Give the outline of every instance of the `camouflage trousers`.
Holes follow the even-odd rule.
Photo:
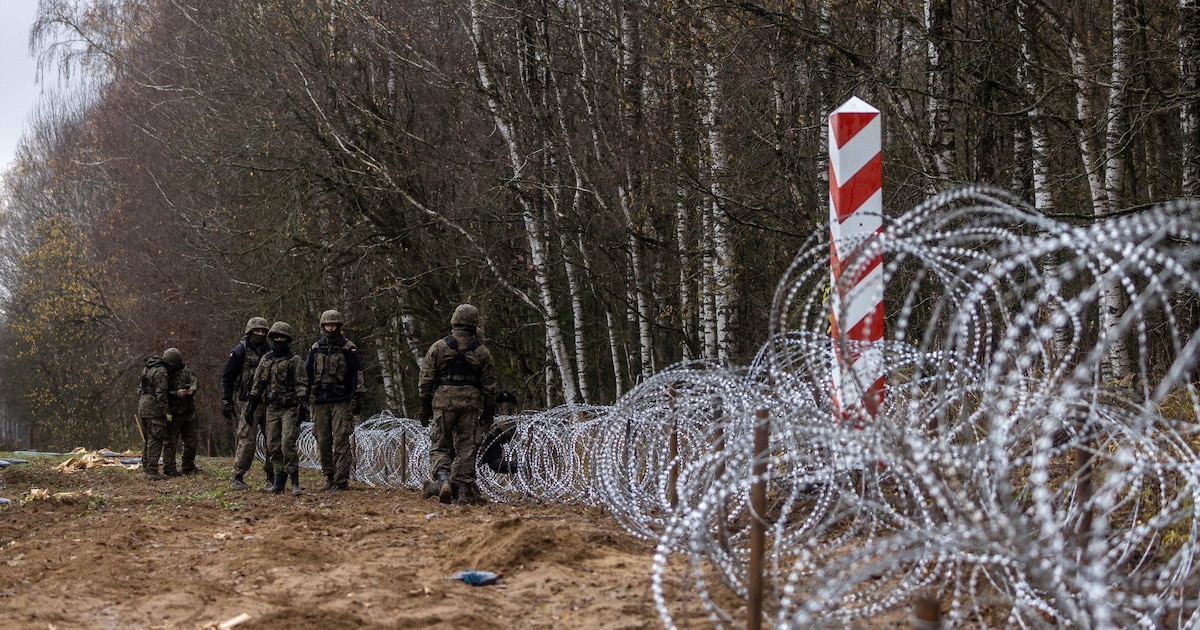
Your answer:
[[[145,472],[159,472],[159,459],[162,454],[167,434],[167,421],[165,416],[158,417],[139,418],[145,439],[142,457],[142,467]]]
[[[271,469],[276,475],[298,471],[299,467],[298,451],[297,447],[300,430],[298,412],[298,407],[285,407],[272,403],[268,403],[265,415],[265,424],[267,456],[270,462]]]
[[[354,427],[354,418],[350,410],[350,401],[331,403],[317,403],[311,409],[310,418],[313,423],[312,430],[317,445],[322,472],[335,483],[345,483],[349,481],[353,465],[351,442],[350,438]]]
[[[183,472],[189,472],[195,470],[195,459],[198,446],[198,430],[194,412],[186,414],[171,414],[171,420],[167,422],[162,449],[163,470],[164,474],[173,474],[177,472],[175,458],[178,444],[182,441],[181,468]]]
[[[235,437],[236,441],[233,465],[234,474],[249,472],[255,457],[259,435],[266,446],[265,419],[267,404],[261,404],[256,408],[252,423],[245,422],[245,412],[248,402],[237,400],[234,407],[236,423]],[[273,477],[273,469],[268,450],[263,467],[268,479]]]
[[[431,469],[434,479],[439,471],[448,471],[451,482],[459,486],[475,482],[475,466],[481,433],[479,422],[481,409],[466,409],[456,410],[435,408],[430,430],[431,445],[430,450]]]

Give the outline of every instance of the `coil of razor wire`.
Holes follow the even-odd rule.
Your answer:
[[[530,500],[603,506],[633,535],[656,542],[650,585],[662,624],[674,629],[674,611],[699,604],[717,626],[740,626],[750,584],[752,524],[761,523],[766,541],[763,574],[765,613],[776,627],[845,627],[870,619],[898,621],[917,596],[938,601],[947,626],[1191,627],[1200,624],[1200,571],[1195,558],[1200,474],[1195,381],[1200,345],[1195,316],[1185,311],[1200,302],[1200,206],[1180,201],[1077,227],[1046,218],[1002,190],[971,186],[943,193],[890,221],[882,233],[859,243],[861,257],[842,260],[852,270],[882,252],[886,302],[885,340],[869,348],[839,347],[841,357],[874,352],[885,375],[884,405],[865,423],[839,421],[830,393],[833,365],[827,235],[817,234],[794,260],[778,286],[765,343],[750,365],[741,368],[701,362],[674,365],[647,379],[610,406],[573,405],[498,417],[495,427],[509,438],[501,450],[516,472],[498,473],[479,462],[477,481],[492,501]],[[415,421],[384,413],[355,429],[355,479],[371,485],[417,487],[429,474],[429,433]],[[769,429],[763,475],[755,477],[755,428]],[[300,444],[304,466],[316,467],[315,445],[307,428]],[[766,486],[766,511],[751,510],[750,491],[758,481]]]

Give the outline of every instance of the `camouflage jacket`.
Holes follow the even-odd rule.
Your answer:
[[[482,410],[486,404],[494,404],[498,386],[498,374],[490,350],[464,327],[455,327],[450,335],[433,343],[425,356],[421,366],[418,386],[421,398],[432,398],[432,407],[444,409],[471,409]]]
[[[257,365],[250,397],[283,407],[293,407],[306,400],[308,391],[308,382],[303,360],[296,354],[289,350],[285,356],[276,356],[273,351],[267,353]]]
[[[194,393],[198,386],[198,379],[195,373],[187,366],[183,366],[178,370],[169,374],[168,393],[168,409],[171,414],[185,415],[194,413],[195,409]],[[192,395],[179,396],[175,393],[181,389],[191,390]]]
[[[167,393],[169,385],[169,378],[166,364],[161,357],[152,355],[144,359],[145,366],[142,373],[140,383],[138,408],[137,413],[140,418],[150,418],[165,417],[168,412],[168,402]]]

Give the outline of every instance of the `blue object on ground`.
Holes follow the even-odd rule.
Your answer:
[[[459,580],[469,585],[476,586],[490,585],[496,582],[500,577],[499,573],[487,571],[463,570],[452,575],[449,579]]]

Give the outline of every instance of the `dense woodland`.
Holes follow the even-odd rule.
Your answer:
[[[825,116],[854,95],[883,111],[885,208],[893,215],[958,182],[986,182],[1012,190],[1045,213],[1073,222],[1092,221],[1198,191],[1200,19],[1196,0],[923,0],[807,0],[734,2],[514,0],[42,0],[29,40],[51,93],[32,115],[16,161],[4,177],[0,254],[0,445],[50,449],[137,445],[133,416],[143,356],[176,346],[202,378],[201,415],[212,420],[209,447],[220,452],[230,439],[217,410],[220,369],[251,315],[292,323],[301,353],[318,335],[317,316],[327,307],[341,310],[366,363],[368,409],[408,415],[414,404],[418,360],[461,301],[477,304],[505,386],[533,409],[572,401],[609,404],[646,376],[683,359],[742,364],[763,344],[775,284],[798,249],[828,221]]]

